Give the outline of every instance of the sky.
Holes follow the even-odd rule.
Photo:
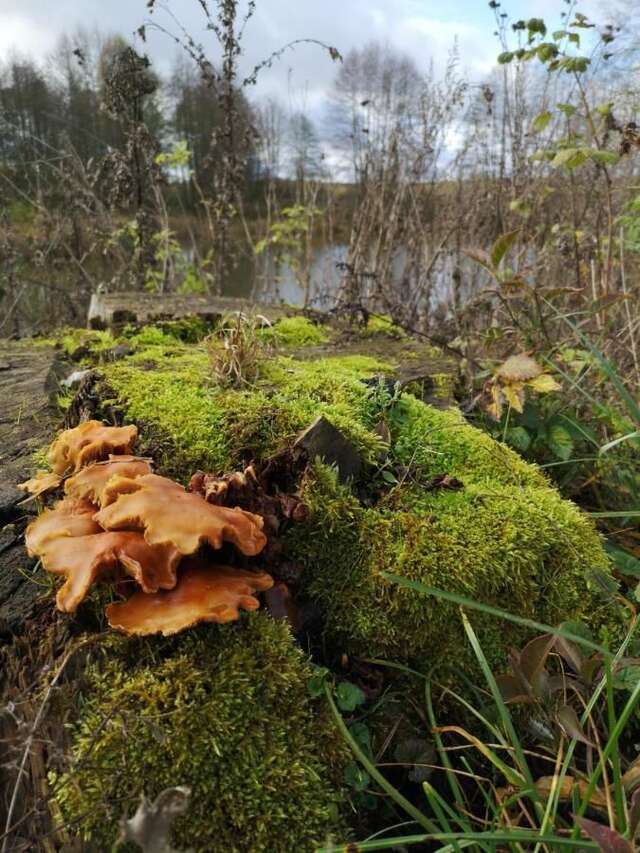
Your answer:
[[[482,79],[494,64],[499,48],[494,35],[494,18],[486,0],[257,0],[255,17],[247,25],[241,68],[247,71],[271,53],[294,39],[314,38],[334,46],[342,53],[376,39],[409,54],[421,68],[427,68],[432,61],[436,70],[443,67],[455,39],[458,43],[461,65],[473,79]],[[149,18],[144,0],[0,0],[0,60],[15,50],[42,58],[53,49],[62,32],[71,34],[79,27],[119,32],[128,37]],[[335,68],[328,55],[317,46],[306,44],[288,52],[272,68],[262,71],[254,97],[275,96],[296,109],[305,108],[314,113],[324,98],[335,74]],[[503,8],[514,18],[540,16],[556,27],[564,4],[561,0],[503,0]],[[212,40],[203,25],[203,16],[197,0],[165,0],[166,4],[195,39]],[[160,70],[168,70],[175,58],[177,48],[166,35],[150,32],[146,49]],[[159,6],[153,17],[173,31],[176,26]],[[585,11],[598,0],[583,0],[580,7]],[[217,54],[214,45],[210,57],[215,61]]]

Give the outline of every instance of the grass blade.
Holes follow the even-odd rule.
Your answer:
[[[471,610],[476,610],[520,625],[542,633],[548,633],[565,638],[608,657],[612,656],[608,649],[571,632],[561,626],[555,627],[513,614],[493,606],[482,603],[458,594],[446,591],[387,572],[381,572],[381,576],[390,582],[458,605]]]

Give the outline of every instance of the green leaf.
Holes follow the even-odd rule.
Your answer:
[[[364,753],[373,759],[373,755],[371,745],[371,737],[369,727],[364,723],[360,721],[356,721],[349,726],[349,731],[352,736]]]
[[[527,452],[532,442],[532,438],[528,431],[522,426],[516,426],[507,430],[505,437],[507,443],[521,453]]]
[[[329,670],[324,667],[316,666],[314,669],[314,673],[307,683],[307,693],[313,698],[317,698],[325,693],[325,684],[329,677]]]
[[[370,780],[369,774],[355,761],[351,761],[344,770],[344,781],[349,787],[356,791],[363,791],[369,786]]]
[[[570,459],[574,450],[574,442],[569,432],[565,427],[558,423],[551,423],[547,429],[547,438],[549,447],[557,458],[566,461]]]
[[[508,64],[512,62],[514,56],[513,52],[506,51],[501,53],[497,58],[497,62],[502,65]]]
[[[390,470],[386,469],[381,472],[382,479],[387,483],[391,485],[396,485],[398,482],[397,477]]]
[[[621,574],[637,578],[640,578],[640,560],[633,555],[609,541],[607,541],[604,546],[606,551],[612,560],[616,568]]]
[[[498,267],[508,252],[515,243],[520,232],[520,228],[506,233],[497,238],[491,249],[491,261],[494,268]]]
[[[613,680],[613,688],[618,689],[633,690],[640,679],[640,665],[636,664],[631,664],[621,668],[614,673]]]
[[[577,109],[576,107],[570,104],[563,103],[556,104],[556,108],[568,117],[570,117],[574,115]]]
[[[532,126],[532,131],[537,134],[545,130],[549,124],[552,118],[552,113],[547,110],[538,115],[533,121]]]
[[[619,160],[619,155],[615,152],[611,151],[592,149],[588,157],[593,161],[605,165],[615,165]]]
[[[564,148],[557,152],[551,163],[551,165],[557,168],[563,166],[570,170],[572,170],[584,164],[589,158],[590,154],[589,149],[577,148]]]
[[[355,708],[364,703],[366,699],[364,692],[356,685],[350,682],[343,681],[336,687],[336,700],[339,707],[342,711],[353,712]]]
[[[546,42],[539,45],[537,49],[537,55],[541,62],[545,63],[556,58],[559,53],[559,49],[557,45],[552,42]]]

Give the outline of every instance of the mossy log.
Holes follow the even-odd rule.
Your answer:
[[[604,635],[613,620],[593,587],[592,574],[610,569],[594,524],[571,503],[562,499],[541,471],[472,426],[451,406],[455,375],[454,365],[426,344],[408,339],[388,323],[355,330],[292,316],[256,333],[262,347],[259,378],[251,383],[221,384],[212,371],[211,349],[187,323],[134,329],[126,335],[127,349],[117,361],[101,357],[124,341],[106,332],[71,332],[61,341],[64,352],[80,351],[85,366],[92,366],[92,401],[100,413],[140,427],[143,453],[153,456],[160,471],[187,483],[196,468],[221,475],[253,462],[265,470],[295,456],[298,436],[321,415],[353,446],[363,462],[357,480],[341,484],[336,471],[318,459],[302,458],[295,474],[308,514],[283,534],[281,559],[300,568],[300,594],[320,607],[325,647],[352,655],[382,656],[419,667],[469,665],[458,610],[392,585],[381,574],[385,570],[545,621],[582,620]],[[88,602],[66,626],[75,638],[88,641],[86,667],[75,665],[47,714],[69,725],[50,739],[56,746],[42,754],[30,785],[46,799],[57,842],[104,850],[115,840],[118,818],[133,812],[141,792],[152,797],[171,785],[193,787],[190,811],[176,822],[174,844],[199,850],[312,850],[332,834],[346,838],[343,772],[348,756],[322,703],[311,703],[305,688],[312,669],[285,625],[260,612],[229,626],[205,626],[173,640],[128,641],[100,635],[103,599]],[[498,666],[520,634],[496,620],[472,618],[491,663]],[[60,644],[49,641],[52,673],[61,656]],[[13,667],[24,649],[14,640]],[[442,475],[448,475],[455,488],[442,487]],[[31,649],[29,660],[42,661]]]

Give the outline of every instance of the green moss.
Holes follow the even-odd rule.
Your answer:
[[[197,851],[310,851],[324,842],[332,831],[343,836],[341,783],[343,770],[350,758],[323,702],[311,703],[306,688],[312,669],[285,625],[260,612],[232,626],[206,626],[171,641],[141,642],[113,639],[103,660],[87,670],[87,685],[72,732],[73,770],[67,775],[52,778],[56,801],[65,820],[95,849],[111,849],[121,815],[134,813],[142,793],[153,798],[167,786],[188,785],[192,790],[189,812],[174,825],[174,846]]]
[[[259,329],[256,334],[259,339],[264,342],[274,342],[281,345],[291,347],[299,347],[323,344],[330,340],[330,336],[324,328],[305,317],[296,316],[281,319],[272,326]]]
[[[369,317],[366,325],[362,332],[363,337],[383,336],[398,339],[406,338],[407,336],[402,328],[394,324],[390,317],[374,315]]]
[[[382,449],[375,428],[383,418],[392,429],[388,466],[399,473],[402,483],[380,498],[371,489],[364,504],[318,471],[305,484],[305,498],[313,510],[309,522],[294,528],[289,544],[289,557],[303,565],[309,594],[326,610],[328,632],[345,647],[362,653],[395,656],[445,655],[466,646],[455,609],[387,585],[379,575],[384,569],[467,595],[546,621],[584,618],[597,625],[601,620],[600,606],[588,588],[586,576],[590,568],[608,571],[608,563],[591,522],[555,492],[542,472],[507,447],[469,425],[457,410],[436,410],[407,393],[397,401],[364,381],[380,373],[389,375],[389,364],[360,355],[310,360],[281,356],[265,357],[258,383],[250,387],[223,390],[212,381],[203,347],[151,347],[104,369],[128,420],[137,421],[164,469],[184,480],[198,467],[218,471],[235,469],[250,459],[264,460],[290,447],[298,434],[322,413],[346,435],[374,467]],[[491,620],[483,620],[483,638],[494,639],[492,655],[502,654],[511,630]],[[449,474],[463,482],[462,491],[426,490],[423,485],[438,474]]]
[[[367,459],[376,459],[381,441],[372,431],[376,421],[371,412],[368,389],[360,380],[388,367],[383,362],[360,355],[306,362],[278,356],[264,363],[260,381],[253,387],[222,390],[211,378],[207,354],[201,347],[148,347],[125,360],[103,367],[103,375],[127,418],[143,426],[144,449],[153,451],[162,469],[185,480],[197,467],[220,472],[235,467],[252,458],[266,458],[286,448],[314,418],[323,413],[355,443]]]
[[[608,562],[592,523],[573,505],[547,486],[487,485],[470,484],[460,491],[426,491],[418,486],[394,490],[374,508],[362,507],[349,491],[337,484],[331,470],[317,464],[304,486],[303,496],[312,513],[306,528],[294,528],[289,539],[289,555],[304,565],[307,592],[324,607],[328,633],[343,647],[357,654],[418,660],[425,666],[441,661],[460,665],[466,645],[456,607],[387,582],[381,575],[382,570],[472,598],[554,625],[569,618],[598,624],[604,617],[602,606],[586,580],[589,568],[608,572]],[[472,620],[479,630],[490,663],[503,662],[510,642],[516,642],[522,633],[501,620],[472,614]]]

